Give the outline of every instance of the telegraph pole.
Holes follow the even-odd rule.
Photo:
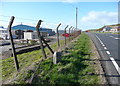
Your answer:
[[[78,12],[78,8],[76,6],[76,30],[77,28],[77,22]]]

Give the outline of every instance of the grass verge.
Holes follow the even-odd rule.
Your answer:
[[[78,40],[71,44],[70,48],[67,49],[62,52],[67,52],[65,53],[64,53],[61,60],[58,64],[54,64],[52,63],[52,59],[50,58],[40,63],[38,68],[36,72],[36,76],[34,78],[32,82],[32,84],[67,84],[65,85],[74,84],[86,84],[91,85],[89,84],[95,85],[100,84],[100,78],[96,73],[95,64],[91,61],[88,60],[91,59],[91,52],[90,54],[91,49],[91,45],[89,37],[86,34],[82,33]]]
[[[3,84],[5,83],[7,84],[12,83],[16,83],[20,84],[18,83],[23,83],[29,79],[34,72],[35,69],[39,63],[40,59],[41,61],[42,56],[42,52],[41,50],[37,50],[35,51],[34,51],[18,55],[17,56],[20,68],[20,71],[18,72],[16,71],[14,63],[14,58],[12,57],[2,60],[0,60],[0,67],[2,70],[2,74],[1,73],[0,75],[2,75],[2,79]],[[57,50],[58,46],[57,48],[57,43],[56,43],[52,45],[51,46],[51,47],[54,51]],[[48,49],[49,48],[45,48],[45,50],[48,57],[49,55],[50,57],[51,53]],[[64,40],[61,40],[60,43],[61,46],[63,46],[64,42]]]

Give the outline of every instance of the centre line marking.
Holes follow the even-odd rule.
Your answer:
[[[102,44],[103,47],[106,45]]]
[[[105,46],[104,49],[107,49]]]
[[[116,39],[120,39],[120,38],[113,38]]]
[[[113,57],[110,57],[111,60],[119,74],[120,76],[120,68]]]
[[[110,52],[108,51],[105,52],[108,54],[110,54]]]
[[[112,37],[114,36],[109,36]]]
[[[102,41],[101,44],[103,44]]]

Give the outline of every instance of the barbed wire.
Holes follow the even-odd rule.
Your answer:
[[[23,24],[24,25],[34,26],[35,28],[36,24],[37,24],[37,20],[33,20],[34,19],[20,18],[20,17],[16,17],[15,22],[13,24],[14,27],[15,25],[20,25],[20,24]],[[47,22],[46,20],[45,22],[42,22],[41,27],[43,27],[43,28],[49,28],[53,30],[56,30],[57,27],[58,26],[58,24],[60,24],[60,22],[59,23]],[[3,24],[4,26],[9,26],[7,25],[9,23],[9,20],[8,19],[5,20],[5,19],[2,19],[0,20],[1,22],[5,22],[5,24]],[[64,22],[61,22],[62,24],[61,27],[59,29],[64,30],[65,27],[69,24],[64,23]],[[0,16],[2,16],[2,17],[10,18],[12,16],[0,15]],[[26,22],[22,20],[32,20],[31,22]],[[21,19],[22,21],[19,20]],[[0,25],[1,27],[2,25]],[[69,27],[70,27],[70,24]],[[2,23],[1,23],[2,24]]]
[[[36,22],[40,20],[38,19],[39,20],[35,19],[30,19],[26,18],[18,17],[15,16],[15,18],[18,20],[22,20],[31,21],[34,22],[32,21]],[[52,22],[44,19],[45,20],[41,19],[42,20],[49,23],[54,23],[56,22]],[[8,18],[12,17],[11,16],[1,15],[0,16]]]

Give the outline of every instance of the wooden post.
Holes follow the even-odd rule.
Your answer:
[[[69,29],[69,43],[70,41],[70,30],[72,27],[72,25]]]
[[[68,25],[67,25],[64,30],[64,34],[66,35],[66,28],[67,30]],[[65,37],[65,46],[66,44],[66,36]]]
[[[43,45],[41,37],[41,32],[40,34],[39,30],[42,20],[39,20],[37,25],[36,28],[37,33],[40,45],[40,47],[41,47],[44,58],[45,60],[47,58]]]
[[[57,35],[58,47],[60,46],[59,39],[59,35],[58,28],[60,27],[61,23],[57,26],[56,33],[57,31]]]
[[[19,71],[19,63],[18,62],[16,53],[14,44],[12,36],[11,27],[15,18],[16,17],[12,16],[9,23],[8,27],[10,40],[12,48],[13,58],[14,56],[14,61],[16,68],[17,71]]]

